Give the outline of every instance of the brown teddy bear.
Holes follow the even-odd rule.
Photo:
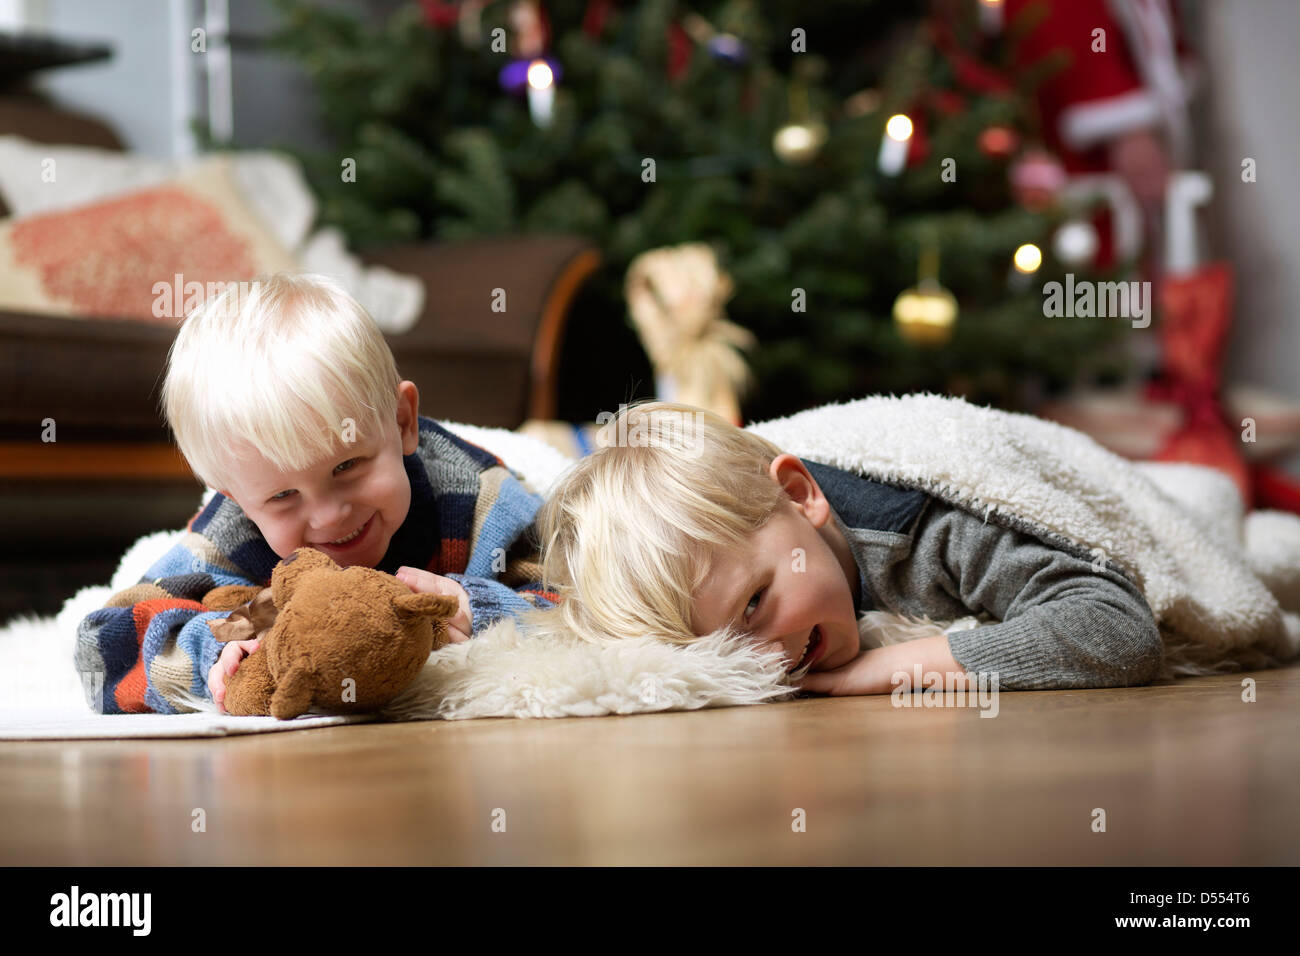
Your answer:
[[[459,610],[456,597],[415,592],[389,574],[365,567],[342,568],[316,548],[300,547],[274,567],[270,587],[222,586],[204,595],[203,605],[215,610],[235,609],[226,619],[208,621],[218,642],[262,637],[258,649],[246,657],[228,680],[224,706],[231,715],[270,715],[289,720],[309,711],[326,714],[352,714],[379,710],[410,685],[435,646],[443,645],[447,621]]]

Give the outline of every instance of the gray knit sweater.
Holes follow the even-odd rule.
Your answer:
[[[860,574],[859,608],[928,616],[937,622],[986,613],[997,621],[947,636],[952,656],[968,673],[997,673],[1000,688],[1022,690],[1125,686],[1146,683],[1158,675],[1164,648],[1151,610],[1139,589],[1111,561],[1101,570],[1082,548],[1069,552],[1029,535],[997,524],[917,490],[901,489],[807,461],[832,506],[835,520],[847,538]]]

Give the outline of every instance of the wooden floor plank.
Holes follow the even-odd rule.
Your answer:
[[[1241,675],[1114,690],[1001,693],[992,719],[969,707],[894,708],[889,697],[816,699],[750,707],[592,719],[463,721],[351,726],[220,739],[0,742],[0,863],[7,865],[727,864],[1294,865],[1300,862],[1300,668],[1255,672],[1258,701],[1242,702]],[[1091,829],[1095,807],[1106,810],[1106,832]],[[194,810],[202,808],[207,830],[193,833]],[[806,814],[806,832],[791,828],[797,812]]]

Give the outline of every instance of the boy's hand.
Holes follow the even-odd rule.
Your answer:
[[[457,597],[460,603],[460,609],[456,616],[447,622],[447,639],[452,643],[468,641],[472,634],[472,612],[468,593],[459,583],[451,579],[422,570],[402,566],[394,576],[416,593],[430,593]]]
[[[952,657],[947,635],[942,633],[935,636],[916,639],[899,644],[867,649],[847,664],[833,670],[809,673],[797,683],[801,690],[835,696],[890,694],[896,685],[895,674],[901,671],[911,678],[915,665],[919,664],[923,673],[936,672],[944,674],[945,683],[950,673],[965,673],[965,669]]]
[[[847,664],[828,671],[810,672],[796,683],[803,691],[834,696],[850,696],[874,694],[888,691],[888,687],[880,688],[880,663],[872,656],[877,649],[867,649]]]
[[[247,640],[228,642],[222,650],[217,661],[210,670],[208,677],[208,687],[212,698],[222,712],[225,713],[224,700],[226,692],[226,681],[234,674],[243,658],[256,650],[260,644],[260,637]]]

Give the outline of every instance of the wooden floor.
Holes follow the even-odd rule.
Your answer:
[[[816,698],[780,704],[622,717],[367,724],[209,740],[9,742],[0,745],[0,865],[698,864],[1297,865],[1300,856],[1300,668],[1254,673],[1258,701],[1242,702],[1241,675],[1119,690],[1001,693],[991,719],[974,707],[892,707],[890,698]],[[1093,830],[1095,807],[1105,811],[1105,833]],[[206,831],[191,829],[201,807]]]

